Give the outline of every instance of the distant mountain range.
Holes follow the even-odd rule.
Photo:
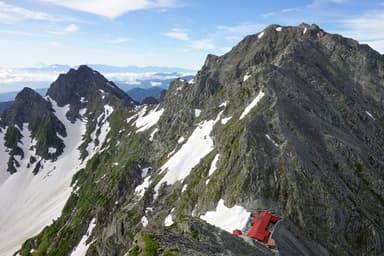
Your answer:
[[[196,71],[181,68],[171,67],[156,67],[152,66],[146,67],[126,66],[126,67],[95,64],[91,64],[90,67],[103,73],[109,80],[114,81],[117,85],[124,90],[128,90],[137,87],[148,88],[158,86],[168,87],[169,82],[175,79],[175,78],[193,75]],[[56,64],[44,66],[36,67],[12,68],[0,68],[0,93],[20,92],[26,86],[34,89],[41,88],[48,88],[51,82],[57,78],[60,73],[65,73],[71,68],[78,68],[67,65],[61,65]],[[13,100],[16,94],[14,93],[14,96],[5,98],[5,100]],[[4,101],[4,99],[0,99],[0,101]]]
[[[153,79],[139,80],[140,84],[128,84],[116,82],[116,84],[119,88],[123,90],[136,101],[140,102],[148,97],[153,97],[158,99],[162,91],[168,89],[169,85],[177,76],[175,78],[163,80],[159,79]],[[3,106],[5,107],[9,105],[9,102],[12,102],[15,98],[19,91],[11,91],[13,92],[0,93],[0,114],[3,110]],[[41,95],[45,95],[48,89],[49,88],[38,88],[34,90]],[[192,76],[184,76],[180,78],[189,81],[194,77]]]

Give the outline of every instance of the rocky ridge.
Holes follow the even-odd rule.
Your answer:
[[[32,249],[38,255],[70,255],[84,236],[88,239],[87,255],[264,255],[257,249],[201,220],[209,212],[218,212],[219,206],[229,209],[240,209],[244,212],[255,212],[266,209],[274,212],[283,218],[273,235],[281,255],[380,255],[383,247],[384,225],[382,215],[384,204],[383,176],[384,118],[384,57],[367,46],[341,36],[327,33],[315,25],[302,24],[294,27],[269,26],[261,32],[247,37],[224,56],[209,55],[193,81],[174,80],[160,105],[135,107],[126,103],[125,97],[116,96],[113,115],[105,115],[110,123],[107,138],[97,154],[91,155],[87,165],[74,176],[72,185],[78,187],[71,195],[60,218],[24,244],[20,254],[29,255]],[[69,117],[73,119],[78,115],[85,92],[72,101],[63,96],[61,105],[70,103]],[[107,104],[105,100],[87,107],[88,118],[96,111],[103,112]],[[88,134],[82,145],[83,150],[91,143],[96,120],[87,125]],[[72,84],[88,84],[90,80],[85,79]],[[54,83],[52,88],[61,91],[60,83]],[[86,234],[94,220],[95,226],[91,233]],[[220,223],[210,223],[220,227]],[[175,245],[175,239],[181,242]]]

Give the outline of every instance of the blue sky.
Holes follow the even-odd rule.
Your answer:
[[[384,54],[384,1],[364,0],[297,0],[293,1],[223,0],[73,0],[0,0],[0,44],[1,54],[0,67],[31,66],[53,63],[75,65],[86,63],[97,63],[115,65],[139,65],[174,66],[195,69],[199,69],[208,53],[223,54],[241,40],[245,35],[257,33],[270,24],[297,25],[303,22],[317,24],[327,31],[334,33],[339,33],[369,44],[378,51]]]

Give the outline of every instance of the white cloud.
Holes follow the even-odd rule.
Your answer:
[[[131,41],[131,39],[129,38],[123,37],[119,37],[117,38],[109,39],[105,41],[106,43],[113,44],[120,44],[125,43]]]
[[[163,84],[161,82],[155,81],[151,81],[150,83],[152,87],[162,86],[161,85]]]
[[[87,0],[39,0],[41,1],[53,4],[62,6],[79,11],[87,12],[101,16],[107,17],[112,19],[120,16],[128,12],[133,11],[148,9],[160,9],[168,8],[176,6],[176,0],[91,0],[93,1]]]
[[[0,1],[0,23],[4,23],[8,24],[20,21],[27,20],[51,21],[54,21],[58,19],[46,13],[37,11],[34,11],[13,5],[8,4],[2,1]]]
[[[168,37],[180,40],[182,40],[186,41],[190,39],[189,35],[184,29],[174,28],[169,32],[163,33],[163,35]]]
[[[72,33],[78,31],[79,28],[78,27],[76,24],[72,24],[68,25],[65,29],[65,32]]]
[[[284,13],[295,12],[301,10],[298,8],[288,8],[286,9],[282,9],[281,12]],[[341,0],[337,0],[339,1]]]
[[[345,36],[354,38],[363,43],[367,43],[372,47],[382,53],[384,53],[384,28],[383,30],[384,22],[384,9],[379,11],[371,11],[364,14],[360,16],[342,20],[340,22],[343,28],[343,29],[339,32]]]
[[[213,40],[208,38],[209,39],[204,39],[192,41],[191,43],[191,47],[195,49],[202,50],[210,50],[215,49],[215,44],[214,46]]]
[[[262,15],[264,18],[268,18],[273,16],[276,15],[276,12],[270,12],[266,13]]]

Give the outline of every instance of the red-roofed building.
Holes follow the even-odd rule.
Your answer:
[[[270,224],[275,224],[278,220],[278,216],[277,216],[265,211],[261,212],[257,215],[253,217],[251,225],[252,225],[247,235],[249,237],[260,241],[264,243],[265,244],[267,244],[270,236],[270,231],[268,231],[268,228]]]

